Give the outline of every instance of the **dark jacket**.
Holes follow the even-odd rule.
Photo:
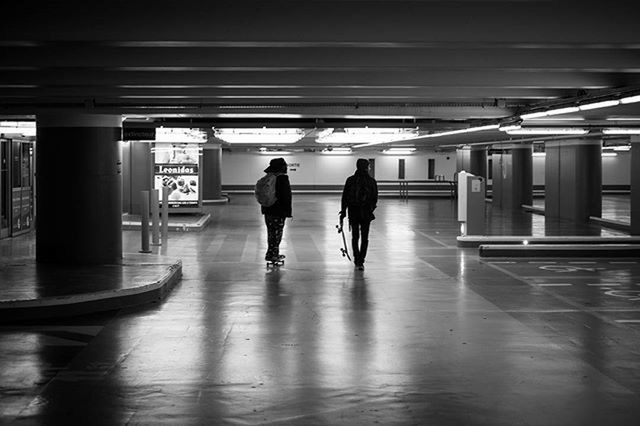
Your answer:
[[[370,221],[376,218],[373,213],[377,206],[378,194],[377,184],[376,180],[369,175],[367,171],[357,170],[354,175],[347,178],[342,194],[341,205],[341,211],[348,214],[350,222],[355,221]],[[366,201],[358,200],[358,185],[364,186],[368,195]]]
[[[278,174],[276,180],[276,201],[272,206],[266,207],[262,206],[261,209],[262,214],[279,217],[292,217],[292,202],[291,189],[289,179],[286,174]]]

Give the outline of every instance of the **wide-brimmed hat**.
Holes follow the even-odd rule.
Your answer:
[[[263,171],[266,173],[270,173],[285,172],[286,170],[287,164],[284,159],[285,158],[275,158],[270,161],[270,164],[268,168]]]

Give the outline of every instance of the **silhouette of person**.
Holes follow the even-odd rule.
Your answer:
[[[369,175],[369,161],[365,159],[358,159],[356,163],[356,170],[354,175],[347,177],[342,194],[341,205],[340,218],[341,222],[347,214],[352,234],[352,247],[355,265],[359,270],[363,270],[369,242],[368,238],[371,221],[375,219],[373,212],[377,206],[378,194],[377,183],[375,179]]]
[[[264,216],[267,229],[268,245],[265,260],[269,262],[276,262],[282,260],[285,256],[279,254],[279,248],[282,238],[285,221],[287,217],[292,217],[292,199],[290,183],[287,173],[287,164],[283,158],[275,158],[270,161],[269,167],[263,171],[268,174],[272,173],[276,175],[275,193],[276,199],[275,203],[269,207],[261,206],[261,211]]]

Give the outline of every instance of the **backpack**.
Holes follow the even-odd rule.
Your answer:
[[[277,175],[269,173],[257,181],[254,192],[256,200],[264,207],[269,207],[273,205],[277,201],[276,194],[276,183]]]
[[[356,176],[352,191],[348,199],[348,204],[356,206],[363,206],[368,205],[372,198],[373,189],[372,186],[366,176]]]

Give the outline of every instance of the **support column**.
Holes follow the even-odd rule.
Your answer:
[[[565,219],[581,223],[587,223],[590,216],[600,217],[602,209],[602,174],[601,139],[573,139],[559,141],[545,142],[546,157],[545,162],[545,217],[551,219]]]
[[[631,190],[630,199],[630,217],[631,235],[640,235],[640,135],[632,135],[630,139],[631,144],[630,161],[630,186]]]
[[[105,264],[120,263],[122,256],[122,164],[120,147],[122,120],[120,116],[77,113],[73,111],[37,114],[37,157],[36,190],[37,204],[36,258],[38,263],[89,264]]]
[[[203,163],[202,167],[203,179],[203,200],[218,200],[222,199],[221,184],[222,151],[220,144],[212,144],[208,143],[203,145]]]
[[[486,183],[487,175],[487,146],[472,146],[470,150],[469,161],[469,170],[466,170],[474,175],[483,177]]]
[[[470,147],[466,146],[456,150],[456,172],[465,171],[470,173],[471,164],[470,161],[471,155],[471,151]]]
[[[492,205],[508,210],[519,210],[523,204],[531,205],[533,197],[532,144],[514,144],[501,147],[501,151],[493,156],[492,162],[493,166],[492,175]]]

